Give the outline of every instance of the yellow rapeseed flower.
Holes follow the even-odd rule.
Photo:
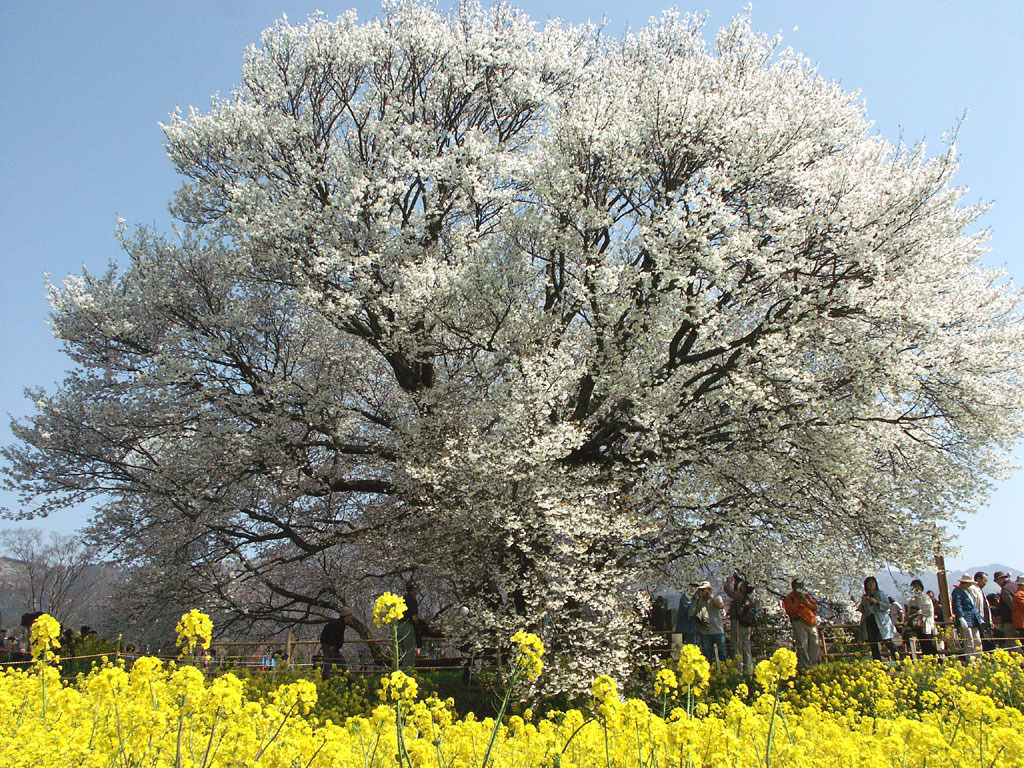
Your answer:
[[[35,619],[30,630],[31,655],[33,660],[44,662],[51,661],[57,661],[58,657],[53,653],[53,649],[60,648],[59,638],[61,629],[59,622],[48,614],[44,613]]]
[[[617,700],[617,688],[615,680],[607,675],[599,675],[594,680],[591,687],[591,693],[594,698],[602,703],[606,703],[610,700]]]
[[[679,685],[678,680],[674,671],[667,668],[663,668],[658,671],[655,677],[654,686],[656,695],[661,696],[670,696],[675,693]]]
[[[109,765],[202,766],[208,768],[294,766],[309,768],[374,764],[375,768],[409,768],[409,764],[506,768],[525,765],[604,766],[635,768],[685,764],[737,768],[764,768],[766,752],[774,765],[822,768],[932,765],[939,754],[952,766],[1024,766],[1023,657],[1003,653],[961,668],[956,662],[917,662],[888,667],[865,661],[826,663],[806,672],[789,691],[790,659],[783,653],[766,661],[770,681],[781,684],[746,705],[740,697],[749,692],[716,684],[713,696],[664,717],[652,712],[642,700],[620,700],[614,679],[604,674],[594,679],[593,726],[580,710],[548,711],[543,718],[478,718],[471,713],[459,718],[451,701],[417,700],[417,682],[403,672],[388,673],[381,685],[382,704],[369,715],[333,722],[303,713],[330,702],[316,702],[317,681],[302,678],[263,693],[229,673],[207,680],[198,668],[139,658],[130,670],[109,662],[74,681],[61,680],[57,669],[46,664],[0,670],[0,753],[13,768],[78,768]],[[665,673],[659,681],[668,688],[672,679]]]
[[[399,670],[391,673],[381,679],[381,688],[379,695],[383,701],[403,701],[410,702],[415,701],[418,691],[418,685],[416,680]]]
[[[773,691],[780,682],[791,679],[795,676],[797,668],[797,656],[792,650],[784,648],[778,648],[770,659],[759,662],[755,668],[755,678],[764,691]]]
[[[175,628],[177,633],[176,643],[181,650],[183,655],[194,653],[198,646],[208,650],[211,642],[213,626],[212,621],[208,615],[197,610],[193,609],[181,617]]]
[[[677,677],[680,687],[688,687],[696,691],[703,688],[710,681],[710,664],[698,648],[690,643],[682,646],[677,666]]]
[[[511,640],[517,647],[516,663],[521,673],[526,680],[534,680],[541,674],[543,667],[542,657],[544,652],[544,645],[537,635],[520,630],[513,635]]]
[[[375,600],[373,611],[373,619],[376,626],[380,627],[400,620],[405,616],[407,609],[407,604],[403,598],[390,592],[386,592]]]

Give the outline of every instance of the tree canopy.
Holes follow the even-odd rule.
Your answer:
[[[236,92],[164,125],[168,155],[185,180],[171,206],[181,225],[173,237],[123,232],[124,268],[72,277],[51,291],[54,326],[75,366],[55,393],[34,392],[37,413],[17,425],[5,472],[34,515],[97,496],[103,500],[93,534],[117,545],[125,561],[188,564],[194,587],[243,619],[310,620],[341,604],[358,584],[416,570],[469,610],[468,631],[482,641],[528,626],[584,660],[563,681],[624,663],[637,631],[635,593],[669,571],[728,561],[754,574],[813,573],[821,582],[882,560],[910,564],[931,556],[947,522],[976,505],[1021,430],[1022,329],[1016,292],[979,263],[985,236],[971,231],[983,207],[962,205],[952,139],[940,154],[890,144],[874,133],[859,100],[738,18],[708,44],[699,17],[668,14],[617,40],[590,26],[536,25],[511,7],[463,7],[448,17],[412,1],[387,5],[379,19],[277,23],[247,52]]]

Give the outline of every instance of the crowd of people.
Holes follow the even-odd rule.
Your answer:
[[[950,594],[951,626],[955,629],[959,648],[949,647],[939,628],[947,621],[940,599],[917,578],[910,581],[910,593],[903,602],[883,593],[873,575],[863,579],[863,591],[852,607],[860,614],[859,635],[874,659],[897,659],[912,647],[922,656],[953,652],[965,660],[996,647],[1020,649],[1024,646],[1024,576],[996,570],[992,579],[998,590],[985,592],[990,580],[985,572],[961,575]],[[656,597],[650,615],[650,626],[657,634],[677,634],[677,642],[698,646],[710,662],[721,662],[733,655],[742,671],[752,672],[754,665],[752,631],[764,613],[755,595],[755,587],[736,571],[722,585],[717,595],[710,580],[692,585],[692,592],[681,593],[674,621],[664,597]],[[818,603],[800,578],[794,578],[780,605],[789,621],[799,666],[806,670],[818,662],[822,652]],[[321,673],[325,678],[346,667],[343,651],[345,635],[354,618],[351,610],[344,606],[337,617],[326,622],[319,637]],[[419,614],[417,586],[408,584],[405,597],[408,608],[400,630],[400,656],[409,664],[419,655],[425,637],[439,636]],[[83,626],[79,636],[67,629],[61,639],[66,653],[95,631]],[[0,652],[12,653],[23,650],[15,635],[4,630],[0,635]],[[38,614],[24,614],[21,625],[27,628]],[[277,666],[264,658],[264,666]],[[131,654],[135,648],[127,646],[125,652]]]
[[[680,595],[673,631],[680,641],[698,646],[710,662],[722,661],[734,655],[741,670],[753,671],[751,630],[757,623],[759,607],[753,586],[736,572],[722,584],[721,594],[716,595],[710,580],[695,584],[693,592]],[[913,579],[905,603],[883,593],[873,575],[863,580],[863,593],[855,603],[861,639],[869,647],[872,659],[899,658],[912,644],[921,655],[934,655],[947,649],[938,629],[946,619],[939,599],[918,579]],[[1024,643],[1024,577],[997,570],[992,577],[999,591],[986,594],[987,573],[963,574],[949,595],[953,622],[959,638],[959,655],[965,659],[998,647],[1019,649]],[[809,668],[819,661],[822,646],[819,633],[819,605],[801,579],[792,579],[790,592],[781,599],[781,606],[790,623],[800,668]],[[652,617],[652,626],[665,623],[656,604]]]

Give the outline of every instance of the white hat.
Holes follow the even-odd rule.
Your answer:
[[[712,585],[710,581],[703,581],[698,584],[696,588],[697,590],[706,589],[711,589]]]
[[[959,584],[973,584],[974,582],[973,577],[965,573],[960,577]]]
[[[1020,585],[1024,586],[1024,574],[1019,574],[1021,575],[1018,575],[1016,580],[1018,585]]]

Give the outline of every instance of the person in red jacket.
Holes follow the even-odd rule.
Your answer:
[[[1017,576],[1018,589],[1013,596],[1012,617],[1014,627],[1017,631],[1018,637],[1024,638],[1024,573]]]
[[[812,667],[818,660],[819,649],[817,631],[817,603],[805,590],[804,582],[794,578],[791,583],[792,591],[783,598],[782,605],[790,619],[793,630],[795,649],[797,653],[799,666],[804,669]]]

